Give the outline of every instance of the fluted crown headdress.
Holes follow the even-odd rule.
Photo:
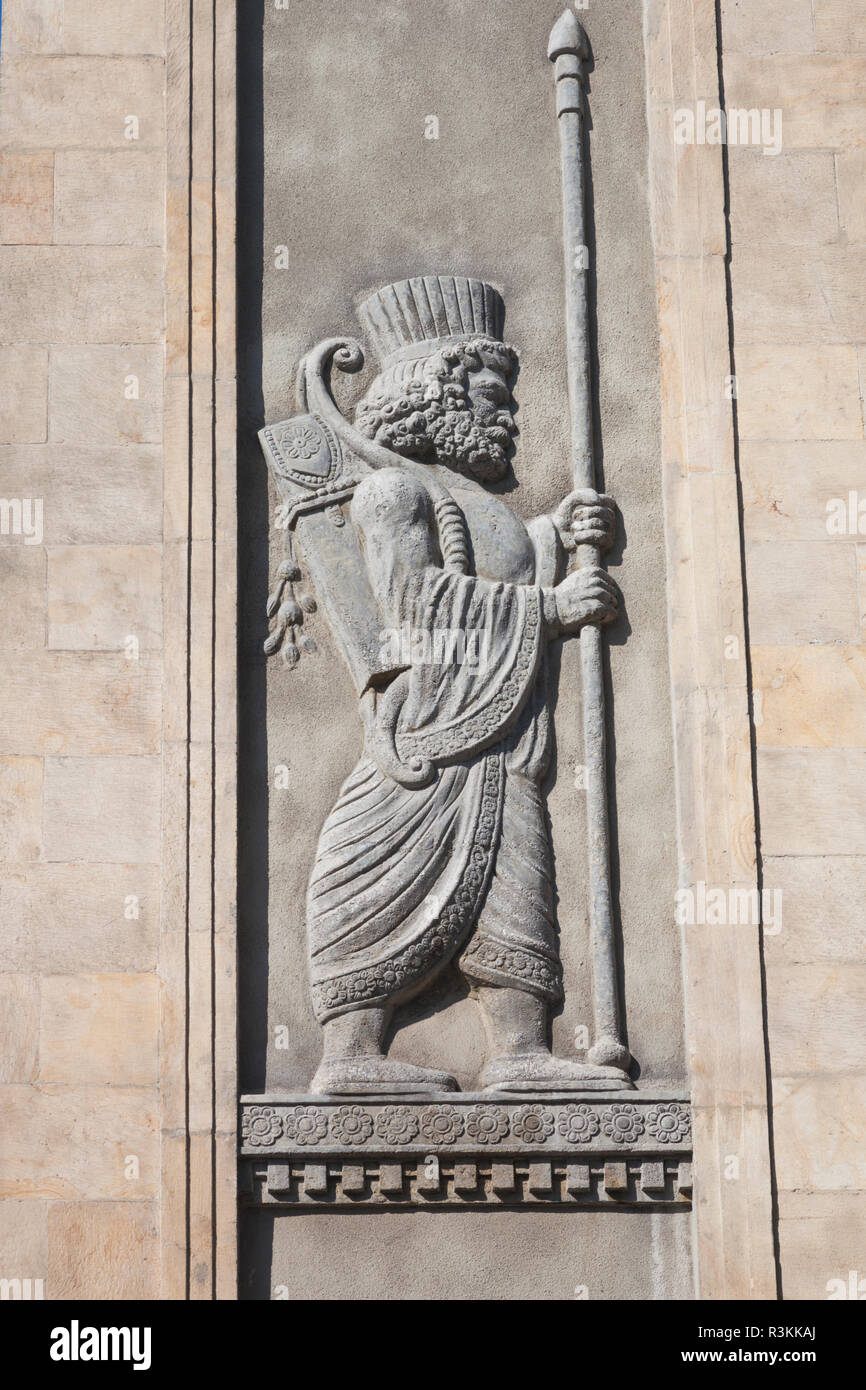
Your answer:
[[[504,327],[504,303],[497,290],[480,280],[457,276],[425,276],[399,281],[381,288],[366,299],[359,308],[359,318],[370,338],[383,368],[401,360],[424,355],[450,343],[481,336],[501,341]]]

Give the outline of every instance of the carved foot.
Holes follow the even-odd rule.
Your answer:
[[[310,1086],[311,1093],[322,1095],[387,1095],[428,1094],[459,1089],[456,1080],[446,1073],[416,1066],[379,1055],[369,1055],[346,1058],[323,1059]]]
[[[624,1071],[617,1067],[592,1065],[564,1060],[543,1052],[515,1055],[503,1055],[488,1062],[482,1074],[481,1086],[486,1091],[533,1092],[577,1092],[587,1090],[614,1090],[633,1089],[633,1085]]]

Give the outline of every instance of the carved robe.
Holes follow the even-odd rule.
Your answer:
[[[455,477],[449,488],[465,517],[477,573],[459,574],[444,569],[433,503],[421,480],[398,469],[384,469],[358,486],[351,510],[386,637],[389,631],[424,637],[403,661],[407,691],[394,734],[400,762],[432,762],[434,773],[425,786],[402,786],[381,769],[369,746],[345,784],[323,828],[309,887],[307,921],[314,1006],[320,1021],[354,1008],[401,1001],[421,989],[452,959],[470,982],[515,986],[553,1002],[561,997],[561,973],[556,945],[550,843],[540,785],[549,762],[550,722],[546,692],[547,638],[542,587],[555,584],[562,555],[553,525],[544,517],[527,528],[501,500]]]

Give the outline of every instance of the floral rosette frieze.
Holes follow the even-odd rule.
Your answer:
[[[283,1120],[274,1107],[268,1106],[252,1106],[244,1113],[242,1127],[242,1139],[253,1147],[268,1147],[274,1145],[283,1132]]]
[[[365,1143],[373,1133],[373,1120],[364,1107],[345,1105],[333,1112],[330,1119],[330,1133],[332,1138],[341,1144],[357,1146]]]
[[[328,1122],[326,1114],[318,1107],[307,1106],[288,1111],[284,1119],[284,1130],[286,1138],[303,1146],[314,1145],[320,1142],[326,1137],[328,1130]]]
[[[376,1116],[375,1129],[377,1136],[388,1144],[403,1145],[411,1142],[419,1132],[419,1120],[408,1106],[388,1106]]]
[[[602,1119],[602,1130],[605,1136],[618,1145],[636,1143],[644,1133],[644,1120],[636,1106],[628,1103],[610,1105],[604,1112]]]
[[[683,1144],[691,1139],[691,1123],[688,1108],[678,1103],[671,1102],[657,1105],[651,1110],[647,1124],[648,1133],[656,1141],[663,1144]]]
[[[569,1103],[564,1108],[557,1120],[557,1132],[567,1143],[575,1145],[588,1143],[600,1133],[600,1121],[598,1116],[589,1105]]]
[[[512,1132],[516,1138],[530,1144],[542,1144],[554,1133],[555,1119],[553,1112],[545,1106],[528,1104],[520,1106],[512,1118]]]
[[[464,1134],[464,1119],[460,1111],[451,1105],[430,1106],[422,1112],[420,1118],[420,1129],[423,1136],[433,1144],[451,1145]]]
[[[282,1153],[349,1153],[361,1149],[384,1151],[408,1157],[421,1150],[451,1149],[467,1156],[572,1155],[574,1159],[607,1153],[670,1156],[691,1146],[691,1116],[688,1101],[634,1095],[632,1099],[577,1097],[573,1101],[564,1096],[548,1101],[498,1094],[487,1099],[487,1095],[455,1096],[454,1101],[440,1102],[418,1097],[337,1100],[322,1096],[273,1101],[271,1097],[242,1102],[240,1130],[246,1152],[275,1158]]]
[[[510,1125],[507,1113],[499,1107],[492,1105],[470,1109],[466,1119],[466,1134],[468,1138],[483,1145],[496,1144],[508,1135]]]

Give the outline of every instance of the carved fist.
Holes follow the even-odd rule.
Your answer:
[[[614,621],[618,612],[618,594],[617,585],[601,567],[590,566],[573,572],[551,591],[554,597],[559,631],[563,633],[574,633],[589,623],[603,625]]]
[[[551,516],[566,551],[571,552],[579,545],[586,544],[605,550],[612,544],[615,530],[615,504],[611,498],[592,489],[580,489],[571,493],[561,502]]]

